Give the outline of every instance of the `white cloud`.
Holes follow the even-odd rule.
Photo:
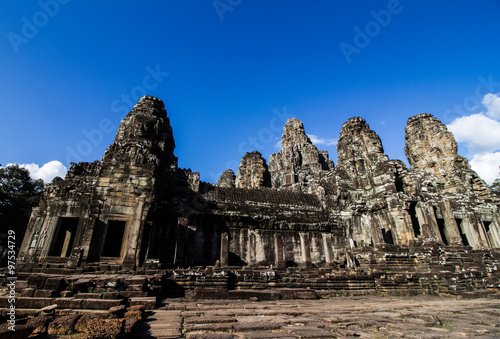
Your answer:
[[[49,162],[45,164],[41,167],[35,163],[27,164],[19,164],[19,166],[27,169],[30,173],[31,178],[36,179],[42,179],[45,183],[49,183],[56,177],[60,177],[64,178],[68,169],[60,162],[55,160]],[[6,166],[12,165],[11,163]]]
[[[309,134],[308,136],[313,144],[318,145],[323,145],[330,146],[337,145],[338,139],[336,138],[325,138],[319,137],[315,135]]]
[[[279,140],[278,140],[274,146],[275,149],[280,150],[282,147],[281,139]]]
[[[473,156],[478,153],[493,152],[500,149],[500,122],[487,116],[482,113],[457,118],[446,127],[454,134],[456,141],[465,143],[468,149],[469,156]]]
[[[500,119],[500,98],[498,94],[492,94],[490,93],[485,95],[482,102],[483,104],[487,109],[486,115],[496,119]]]
[[[488,110],[484,113],[479,113],[457,118],[451,123],[447,127],[454,135],[457,142],[464,143],[467,150],[467,155],[472,169],[476,171],[481,178],[491,185],[494,180],[499,177],[500,155],[500,97],[496,94],[489,93],[484,96],[482,103]]]
[[[492,184],[495,179],[499,177],[500,156],[500,152],[496,152],[494,153],[476,154],[470,162],[471,167],[478,173],[478,175],[490,185]]]

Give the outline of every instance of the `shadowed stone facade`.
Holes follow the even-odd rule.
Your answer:
[[[445,264],[451,275],[470,269],[481,272],[481,285],[475,279],[467,289],[486,286],[493,273],[497,271],[497,250],[500,246],[499,200],[471,168],[466,159],[458,155],[456,141],[444,125],[430,114],[419,114],[407,120],[405,150],[411,169],[400,160],[391,160],[385,154],[379,137],[361,117],[350,118],[342,127],[337,147],[338,163],[336,167],[326,151],[319,151],[308,137],[300,120],[290,118],[284,128],[281,151],[270,156],[269,165],[259,152],[245,153],[236,175],[230,170],[225,171],[216,184],[201,182],[198,173],[178,168],[172,131],[162,100],[145,95],[123,121],[114,140],[100,162],[72,164],[65,179],[57,178],[47,186],[40,203],[33,211],[19,255],[19,269],[36,272],[72,272],[167,270],[178,286],[189,289],[205,286],[232,288],[310,287],[322,290],[361,283],[366,290],[378,288],[379,271],[441,273]],[[296,269],[311,270],[315,282],[304,283],[304,275],[293,275]],[[424,276],[415,276],[422,292],[435,290],[423,285]],[[221,267],[232,267],[231,276],[225,271],[215,271]],[[359,274],[345,273],[353,269],[359,270]]]

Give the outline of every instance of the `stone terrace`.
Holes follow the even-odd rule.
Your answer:
[[[421,295],[414,297],[386,297],[368,296],[344,298],[334,298],[322,300],[266,301],[257,302],[228,300],[208,301],[177,299],[166,299],[162,308],[150,312],[137,337],[142,338],[325,338],[348,338],[352,337],[373,338],[450,338],[480,336],[482,338],[498,338],[500,334],[500,299],[455,299]]]

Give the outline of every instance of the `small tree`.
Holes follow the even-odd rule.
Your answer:
[[[19,247],[24,235],[30,216],[32,208],[37,205],[44,187],[43,179],[34,180],[31,178],[28,170],[16,164],[4,168],[0,168],[0,267],[2,263],[2,253],[6,247],[7,241],[7,232],[12,229],[15,233],[16,246]]]
[[[500,178],[496,178],[491,186],[492,191],[500,193]]]

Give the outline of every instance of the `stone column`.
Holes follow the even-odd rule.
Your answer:
[[[490,224],[489,229],[490,229],[488,233],[486,234],[491,243],[491,247],[496,248],[500,247],[500,218],[496,216],[494,216],[492,221]]]
[[[176,245],[174,257],[174,264],[178,266],[183,266],[185,261],[185,243],[187,232],[188,218],[180,217],[178,219],[177,230]]]
[[[325,257],[326,265],[329,266],[333,265],[334,261],[334,256],[332,248],[332,234],[328,233],[322,233],[323,242]]]
[[[220,263],[221,267],[228,267],[229,263],[229,238],[228,233],[225,232],[221,234],[221,238],[220,257]]]
[[[196,226],[190,225],[189,225],[186,230],[187,230],[187,235],[185,245],[185,253],[186,259],[185,261],[187,265],[192,266],[194,265],[194,251],[195,251],[194,247],[196,246],[195,241],[195,237],[197,229]]]
[[[428,206],[420,201],[415,207],[415,210],[419,225],[420,225],[421,234],[424,241],[438,241],[437,233],[439,235],[439,230],[437,224],[437,222],[434,216],[434,213],[430,211]]]
[[[24,260],[29,259],[25,257],[31,257],[34,253],[36,249],[40,244],[40,235],[41,231],[45,218],[41,216],[34,217],[32,213],[28,226],[29,225],[24,237],[18,256],[19,260]]]
[[[395,210],[389,212],[389,213],[393,220],[393,225],[392,232],[394,244],[402,246],[407,246],[412,239],[413,241],[414,235],[412,225],[411,218],[407,211],[403,209]]]
[[[470,246],[474,249],[481,249],[489,247],[489,242],[484,231],[484,228],[482,224],[474,214],[472,213],[466,215],[462,222],[461,228],[463,232],[466,236]]]
[[[122,243],[127,245],[122,247],[122,253],[124,253],[124,257],[121,265],[128,269],[133,269],[134,267],[139,265],[139,257],[138,253],[141,248],[138,248],[139,240],[142,235],[142,231],[143,221],[142,221],[144,209],[144,198],[138,198],[137,200],[132,219],[125,228]]]
[[[284,268],[285,266],[284,260],[283,241],[282,235],[278,233],[274,233],[274,240],[275,260],[275,264],[276,268]]]
[[[256,243],[256,237],[255,230],[249,228],[248,232],[248,236],[247,255],[246,253],[248,267],[249,266],[253,266],[256,262],[255,257],[256,250],[256,246],[255,241]]]
[[[493,247],[490,239],[487,234],[483,224],[481,221],[480,217],[474,213],[470,215],[470,217],[473,222],[478,234],[481,248],[489,248]]]
[[[311,262],[310,253],[310,244],[309,233],[305,233],[301,232],[300,234],[301,244],[302,262],[304,266],[308,267],[312,266]]]
[[[41,261],[45,259],[49,254],[50,249],[54,240],[56,236],[56,230],[58,221],[58,217],[54,217],[51,215],[47,215],[41,229],[41,236],[39,240],[40,244],[35,252],[35,256],[38,256],[37,260]]]
[[[439,206],[442,212],[445,223],[444,232],[449,244],[452,245],[461,245],[462,241],[458,227],[449,201],[446,200],[439,204]]]

